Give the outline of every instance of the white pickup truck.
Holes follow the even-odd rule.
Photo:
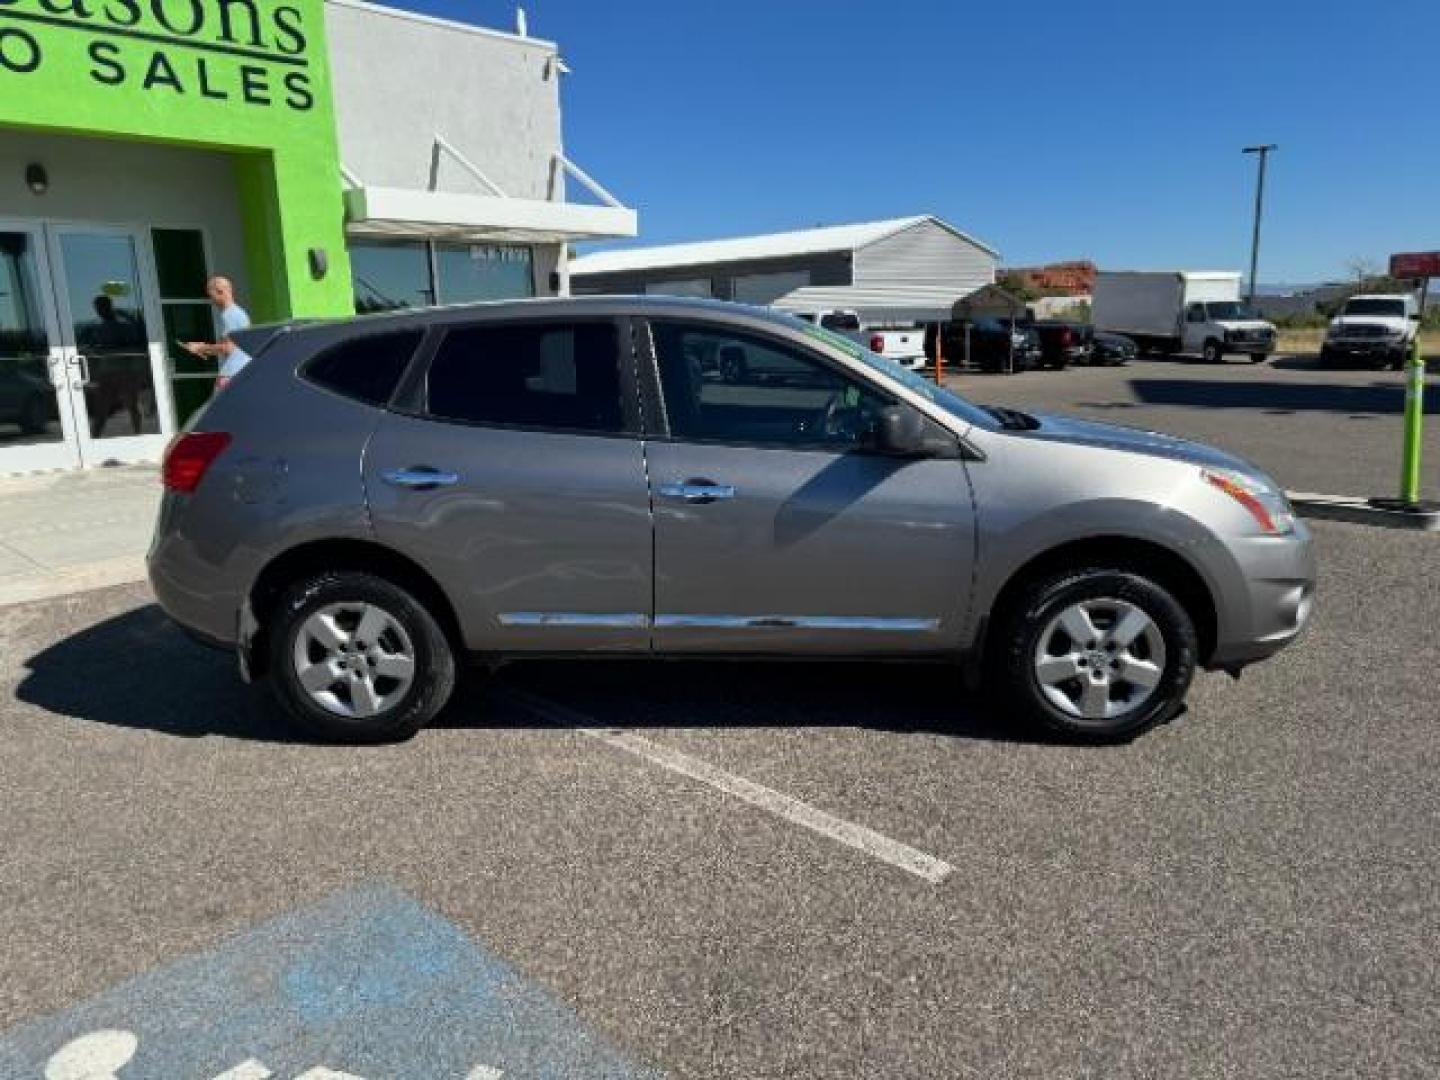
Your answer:
[[[1320,356],[1321,366],[1332,367],[1346,360],[1363,362],[1378,368],[1389,367],[1398,370],[1403,367],[1420,326],[1420,314],[1417,299],[1413,294],[1357,295],[1349,298],[1336,318],[1330,322]]]
[[[863,325],[858,313],[852,310],[836,309],[816,312],[795,312],[801,318],[851,338],[867,348],[912,370],[922,369],[926,362],[924,347],[925,331],[923,327],[910,326],[898,327],[886,325]]]
[[[1095,330],[1129,336],[1141,351],[1202,356],[1207,362],[1221,363],[1227,354],[1247,354],[1252,362],[1262,362],[1275,348],[1276,331],[1274,325],[1257,317],[1240,299],[1240,273],[1166,271],[1158,272],[1099,272],[1092,301]]]

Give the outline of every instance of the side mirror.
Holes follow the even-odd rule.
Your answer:
[[[879,415],[876,431],[876,446],[883,453],[907,456],[920,455],[925,449],[925,419],[917,410],[903,405],[893,405],[882,410]]]

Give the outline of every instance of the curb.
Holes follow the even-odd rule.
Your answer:
[[[144,556],[133,555],[112,558],[65,570],[52,570],[39,574],[0,579],[0,608],[50,599],[148,580]]]
[[[1297,514],[1305,518],[1340,521],[1377,527],[1431,532],[1440,531],[1440,510],[1432,509],[1408,510],[1375,506],[1367,499],[1352,497],[1342,497],[1300,492],[1286,492],[1288,497]]]

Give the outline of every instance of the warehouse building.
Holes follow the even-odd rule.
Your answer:
[[[349,0],[206,0],[55,4],[52,0],[7,0],[0,4],[0,474],[159,458],[169,437],[212,392],[217,368],[186,353],[176,341],[215,340],[216,324],[204,290],[207,274],[225,273],[256,321],[564,292],[568,242],[635,236],[638,216],[567,159],[563,151],[559,86],[565,67],[554,43]]]
[[[647,293],[710,297],[807,313],[838,309],[855,310],[867,325],[904,324],[946,320],[955,301],[996,280],[998,252],[932,215],[728,239],[597,252],[573,260],[569,270],[574,293],[634,294]]]

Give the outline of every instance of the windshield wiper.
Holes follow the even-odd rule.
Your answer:
[[[1010,430],[1036,430],[1041,426],[1039,420],[1029,414],[1010,408],[994,406],[985,406],[986,410],[999,421],[1003,429]]]

